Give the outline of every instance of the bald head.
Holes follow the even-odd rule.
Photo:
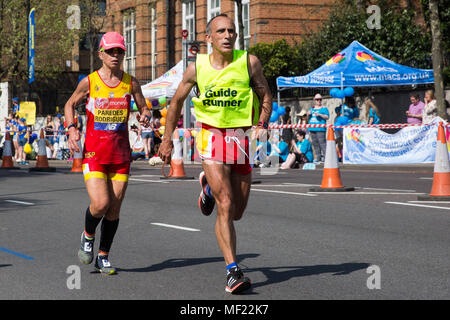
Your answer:
[[[211,35],[212,27],[213,22],[218,20],[219,19],[228,19],[233,25],[236,30],[235,26],[234,21],[225,14],[220,14],[210,19],[206,26],[206,33],[207,35]]]

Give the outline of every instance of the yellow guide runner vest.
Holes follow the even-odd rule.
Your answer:
[[[196,121],[218,128],[227,128],[248,127],[257,124],[259,117],[259,100],[250,85],[250,79],[248,71],[248,56],[247,51],[233,50],[233,61],[222,70],[216,70],[211,66],[208,54],[197,54],[196,63],[196,69],[197,83],[199,90],[199,97],[192,98],[195,109]]]

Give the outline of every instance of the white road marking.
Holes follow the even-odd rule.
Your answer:
[[[450,201],[407,201],[410,203],[422,203],[426,204],[428,203],[443,204],[450,204]]]
[[[197,229],[191,228],[181,226],[173,225],[162,223],[150,223],[154,225],[161,226],[171,228],[183,230],[188,231],[197,232],[201,230]]]
[[[418,179],[425,180],[433,180],[433,177],[422,177]]]
[[[170,183],[169,181],[159,180],[150,180],[142,179],[130,178],[128,179],[132,181],[147,182],[163,183]]]
[[[429,208],[441,209],[446,210],[450,210],[450,207],[444,207],[434,206],[418,204],[409,203],[395,202],[384,202],[387,204],[394,204],[408,206],[422,207]]]
[[[416,192],[416,190],[411,190],[395,189],[378,188],[362,187],[355,187],[358,188],[365,190],[374,190],[385,191],[389,191],[406,192]]]
[[[355,191],[343,192],[321,192],[312,191],[308,193],[319,194],[324,194],[353,195],[421,195],[425,193],[396,192],[359,192]]]
[[[3,200],[6,202],[21,204],[26,205],[34,205],[34,203],[26,202],[22,201],[10,200]]]
[[[284,182],[283,185],[286,186],[302,186],[306,187],[313,186],[320,186],[320,184],[310,184],[294,183]]]
[[[286,194],[297,195],[310,196],[314,197],[318,195],[306,193],[300,193],[284,191],[272,190],[261,189],[257,189],[252,187],[251,191],[256,191],[272,193]]]
[[[129,176],[136,177],[161,177],[161,175],[133,175],[135,174]]]

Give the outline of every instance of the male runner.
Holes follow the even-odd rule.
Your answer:
[[[227,279],[226,292],[239,293],[251,287],[250,281],[238,267],[236,257],[236,234],[233,222],[241,218],[248,202],[251,183],[251,169],[248,156],[249,152],[248,141],[243,132],[257,124],[257,135],[265,133],[272,109],[272,97],[258,58],[243,51],[233,49],[237,36],[233,20],[222,14],[211,19],[206,26],[206,39],[212,46],[212,55],[198,54],[196,62],[189,65],[173,98],[168,111],[164,138],[158,152],[162,160],[168,162],[173,148],[172,136],[185,99],[193,87],[197,84],[199,91],[199,98],[193,98],[196,117],[202,130],[197,138],[197,146],[204,171],[199,175],[202,188],[199,200],[200,209],[204,215],[210,215],[217,202],[217,215],[215,229],[217,240],[224,257],[227,268]],[[260,99],[259,103],[254,90]],[[259,112],[260,104],[262,108]]]
[[[75,124],[74,109],[83,99],[87,98],[86,108],[87,116],[86,134],[83,155],[83,174],[90,202],[85,215],[85,228],[81,236],[81,248],[77,254],[82,263],[89,264],[93,261],[93,245],[97,226],[102,220],[99,250],[94,266],[103,274],[115,274],[116,270],[110,263],[108,256],[119,222],[120,209],[127,188],[131,159],[131,151],[129,141],[128,121],[132,95],[140,111],[137,117],[141,124],[148,125],[150,118],[150,112],[147,107],[139,82],[134,78],[120,69],[126,50],[123,36],[116,32],[108,32],[102,37],[99,47],[99,56],[102,62],[102,67],[82,80],[65,106],[65,116],[69,133],[68,145],[71,151],[80,152],[78,144],[80,133]]]

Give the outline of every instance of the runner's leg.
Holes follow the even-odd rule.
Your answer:
[[[241,219],[247,205],[250,193],[251,184],[252,176],[251,171],[249,174],[245,175],[232,171],[231,176],[231,186],[233,193],[232,199],[234,200],[235,205],[235,209],[233,217],[233,220],[237,221]]]
[[[218,243],[227,265],[236,261],[236,235],[233,221],[235,214],[235,207],[233,199],[233,194],[231,182],[231,167],[228,165],[208,160],[204,160],[202,164],[209,185],[217,205],[217,215],[215,227],[215,231]]]

